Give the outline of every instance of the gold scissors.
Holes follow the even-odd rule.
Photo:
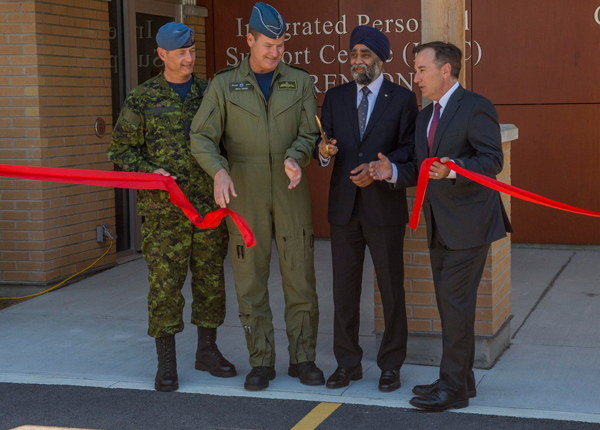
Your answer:
[[[327,153],[329,153],[329,149],[330,141],[323,129],[319,118],[316,114],[315,116],[316,120],[319,128],[321,137],[326,146]]]

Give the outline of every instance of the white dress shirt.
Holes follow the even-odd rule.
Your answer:
[[[367,125],[374,108],[375,103],[383,82],[384,78],[382,72],[374,81],[367,85],[366,85],[369,88],[370,92],[367,97],[368,102]],[[362,100],[363,96],[362,89],[365,85],[361,85],[356,82],[357,90],[357,95],[356,108],[358,109]],[[319,152],[319,157],[322,167],[327,167],[332,157],[323,158]]]
[[[445,108],[448,103],[449,99],[459,86],[459,82],[457,81],[440,99],[439,101],[433,101],[434,105],[432,111],[432,115],[429,121],[427,129],[427,135],[428,137],[431,125],[436,104],[440,104],[440,121],[443,114]],[[392,178],[387,180],[387,182],[394,183],[397,181],[398,174],[396,165],[392,162],[392,170],[393,168]],[[456,179],[456,171],[451,170],[447,178],[450,179]]]

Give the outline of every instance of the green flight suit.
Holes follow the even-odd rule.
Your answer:
[[[192,123],[191,136],[192,154],[212,177],[224,167],[231,175],[238,197],[231,197],[229,207],[246,218],[256,237],[257,245],[252,248],[245,248],[243,239],[234,225],[228,219],[232,263],[238,299],[240,319],[245,331],[251,366],[273,366],[275,361],[274,333],[267,285],[273,236],[277,245],[285,302],[285,316],[289,346],[290,363],[295,364],[314,360],[318,327],[318,306],[314,265],[314,242],[308,181],[305,174],[297,187],[289,191],[289,180],[284,169],[284,160],[289,157],[294,158],[302,168],[311,162],[318,129],[315,118],[317,112],[316,99],[311,79],[305,71],[280,63],[274,72],[268,104],[252,72],[247,58],[237,66],[217,73],[205,94],[203,102]],[[227,159],[218,153],[221,142],[227,151]]]
[[[144,218],[142,229],[142,253],[148,265],[150,289],[148,297],[149,321],[149,336],[162,337],[175,334],[183,330],[182,314],[185,301],[181,293],[188,271],[188,263],[192,274],[192,324],[214,329],[223,323],[225,316],[225,292],[223,262],[227,252],[228,236],[225,224],[211,230],[203,230],[196,227],[179,208],[172,204],[166,191],[158,190],[139,190],[137,195],[138,211]],[[108,154],[112,161],[126,171],[151,173],[159,167],[177,177],[176,182],[197,211],[202,215],[218,208],[214,201],[212,179],[198,164],[190,153],[189,130],[192,119],[200,105],[207,82],[203,79],[193,76],[194,81],[184,102],[161,74],[135,88],[126,99],[122,111],[114,128]]]

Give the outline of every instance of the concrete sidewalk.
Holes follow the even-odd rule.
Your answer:
[[[512,344],[491,370],[476,370],[478,394],[469,407],[458,412],[556,419],[600,423],[600,258],[600,251],[517,249],[512,254],[513,296]],[[113,268],[51,293],[0,311],[0,382],[52,384],[152,390],[156,359],[153,339],[147,336],[147,269],[144,261],[140,259]],[[365,265],[362,304],[361,340],[364,351],[364,378],[343,390],[330,390],[323,387],[306,387],[287,375],[287,342],[283,317],[283,297],[275,249],[270,284],[270,295],[276,331],[277,377],[266,391],[254,393],[243,390],[244,377],[250,371],[243,331],[239,325],[232,273],[227,262],[228,314],[224,326],[219,329],[219,345],[225,356],[237,365],[238,377],[220,380],[193,368],[197,332],[190,324],[177,338],[178,362],[181,392],[218,395],[336,402],[408,408],[413,385],[437,380],[438,367],[406,365],[402,369],[402,388],[392,393],[380,393],[376,387],[380,372],[375,363],[375,337],[373,333],[373,271],[369,255]],[[327,376],[337,367],[332,350],[332,310],[330,242],[322,240],[316,243],[316,263],[321,315],[317,362]],[[189,276],[184,296],[190,297]],[[190,320],[190,309],[186,306],[185,322]]]

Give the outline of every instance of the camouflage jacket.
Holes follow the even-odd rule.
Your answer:
[[[214,202],[212,178],[201,168],[191,154],[189,133],[191,122],[201,103],[208,82],[193,75],[194,82],[184,102],[172,88],[161,73],[135,88],[127,97],[118,120],[114,127],[108,153],[109,158],[125,171],[153,173],[159,167],[177,177],[176,182],[193,205],[203,217],[208,212],[217,208]],[[138,211],[141,215],[154,216],[182,215],[181,210],[170,202],[168,192],[159,190],[138,190]]]

